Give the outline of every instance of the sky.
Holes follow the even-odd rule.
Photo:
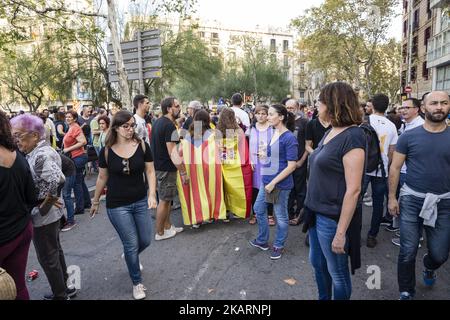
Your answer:
[[[197,14],[201,17],[210,20],[218,20],[229,23],[233,26],[238,25],[242,27],[254,27],[259,24],[260,26],[269,25],[276,27],[287,27],[292,19],[304,13],[304,10],[314,6],[318,6],[324,2],[324,0],[197,0]],[[393,23],[389,35],[401,40],[402,20],[401,15]],[[401,13],[401,7],[399,7],[399,13]]]
[[[254,29],[256,25],[262,27],[269,26],[286,28],[292,19],[302,15],[306,9],[322,4],[325,0],[197,0],[196,11],[194,15],[203,19],[220,21],[224,26]],[[401,6],[399,5],[398,10],[399,14],[398,18],[393,21],[391,29],[389,31],[389,36],[401,40],[402,21],[401,12]],[[118,9],[125,13],[131,0],[117,0]]]

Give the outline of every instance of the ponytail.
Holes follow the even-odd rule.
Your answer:
[[[270,106],[275,109],[278,114],[284,117],[283,121],[282,121],[286,128],[292,132],[295,131],[295,115],[292,113],[287,111],[286,106],[277,104],[275,105]]]

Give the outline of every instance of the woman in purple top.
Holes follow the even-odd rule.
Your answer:
[[[269,107],[266,105],[258,105],[255,109],[255,116],[257,123],[249,129],[250,133],[250,160],[253,172],[253,190],[252,205],[253,207],[260,188],[262,180],[261,172],[262,164],[266,162],[263,157],[266,153],[267,147],[273,135],[273,128],[267,120]],[[269,225],[275,225],[275,221],[273,215],[273,206],[269,206],[268,211]],[[251,224],[256,224],[256,214],[253,214],[249,222]]]

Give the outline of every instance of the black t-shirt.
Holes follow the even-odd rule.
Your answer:
[[[343,200],[346,190],[346,185],[343,161],[344,155],[353,149],[360,148],[365,150],[366,142],[365,135],[363,129],[356,127],[351,127],[336,136],[325,145],[321,142],[318,147],[309,157],[310,173],[305,204],[308,208],[317,213],[333,218],[338,218],[341,212]]]
[[[313,149],[316,149],[325,134],[331,127],[331,124],[329,127],[325,128],[320,122],[318,118],[317,118],[308,122],[306,130],[305,139],[306,140],[311,140],[313,143]]]
[[[173,172],[178,171],[176,167],[173,163],[170,157],[168,152],[166,143],[171,142],[179,143],[179,136],[176,127],[172,121],[163,115],[161,118],[157,120],[153,126],[152,130],[151,145],[154,158],[154,162],[155,170],[169,172]]]
[[[107,185],[108,191],[106,197],[106,208],[115,208],[129,205],[143,199],[147,194],[147,190],[145,180],[145,162],[152,162],[153,160],[152,154],[149,145],[145,142],[145,154],[140,143],[136,151],[128,161],[129,163],[130,174],[125,174],[126,162],[124,165],[124,158],[118,156],[110,147],[108,150],[108,158],[106,162],[105,157],[105,148],[102,148],[99,155],[99,167],[108,169],[108,180]]]
[[[183,125],[183,129],[188,130],[189,130],[190,125],[193,123],[193,119],[190,115],[186,120],[184,124]]]
[[[81,116],[79,116],[78,119],[78,123],[80,126],[80,128],[83,124],[87,124],[82,128],[83,133],[88,141],[89,143],[91,134],[91,129],[90,124],[93,118],[94,117],[89,117],[89,119],[85,119]]]
[[[21,234],[28,224],[31,218],[30,209],[37,201],[37,194],[31,172],[27,160],[17,151],[16,160],[11,168],[0,167],[0,246],[14,240],[20,234]]]
[[[295,120],[295,129],[294,134],[297,138],[298,144],[298,161],[302,157],[305,151],[305,143],[306,129],[308,122],[306,119],[300,118]],[[305,164],[303,165],[306,165],[306,161]]]

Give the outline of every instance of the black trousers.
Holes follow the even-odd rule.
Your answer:
[[[67,268],[63,251],[61,247],[59,236],[60,230],[60,219],[48,225],[34,228],[34,234],[33,241],[37,255],[38,260],[46,275],[53,294],[55,298],[64,299],[67,297],[66,293],[68,276],[67,272]]]
[[[291,191],[288,202],[288,210],[290,219],[294,218],[299,215],[302,208],[303,208],[306,195],[306,190],[307,182],[306,184],[307,172],[307,166],[306,164],[301,167],[296,169],[293,173],[294,187]]]

